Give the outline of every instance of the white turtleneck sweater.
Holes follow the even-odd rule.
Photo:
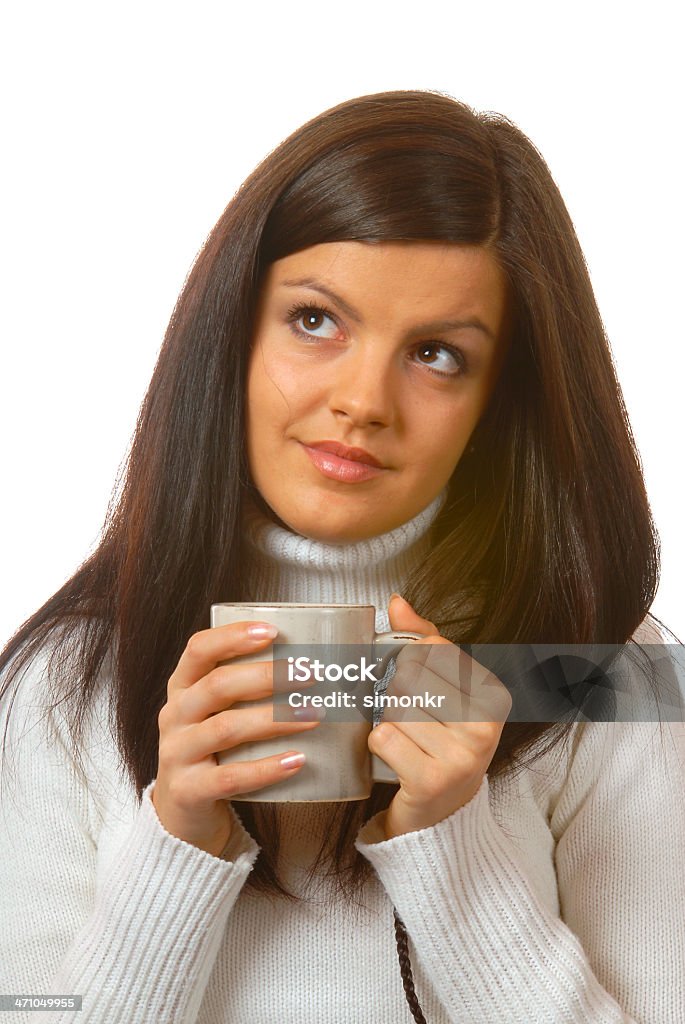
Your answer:
[[[685,1019],[685,752],[682,725],[578,724],[567,743],[509,779],[484,780],[473,800],[436,826],[385,841],[377,818],[364,825],[355,844],[375,869],[360,909],[337,898],[324,878],[316,887],[305,884],[306,863],[326,821],[320,806],[290,805],[281,809],[287,884],[304,898],[298,902],[273,901],[244,888],[258,849],[239,823],[220,858],[169,835],[158,821],[148,786],[139,805],[107,725],[106,672],[83,750],[85,775],[78,774],[63,718],[41,716],[46,657],[36,659],[21,685],[8,728],[13,773],[2,777],[0,830],[0,994],[82,995],[83,1012],[15,1013],[7,1020],[142,1024],[396,1024],[412,1020],[403,993],[394,941],[392,909],[395,905],[408,930],[416,988],[428,1024],[618,1024],[681,1024]],[[323,544],[293,535],[253,512],[247,524],[253,560],[252,599],[376,604],[379,630],[387,628],[387,599],[426,552],[437,502],[410,523],[382,537],[345,546]]]

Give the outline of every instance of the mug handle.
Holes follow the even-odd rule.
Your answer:
[[[385,657],[384,661],[392,657],[394,653],[400,650],[409,643],[422,639],[422,635],[408,631],[394,631],[374,635],[374,645],[387,646],[391,648]],[[371,754],[371,774],[373,782],[397,783],[399,781],[397,776],[391,768],[380,758],[376,754]]]

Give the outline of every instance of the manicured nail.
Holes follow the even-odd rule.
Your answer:
[[[270,639],[274,639],[278,634],[278,629],[276,626],[266,623],[253,623],[248,626],[248,635],[255,640]]]
[[[298,708],[293,711],[293,717],[299,721],[311,721],[322,720],[325,716],[325,709],[317,708],[311,706],[307,706],[302,708]]]
[[[306,760],[305,754],[301,753],[296,753],[283,757],[280,761],[281,766],[290,770],[300,767]]]

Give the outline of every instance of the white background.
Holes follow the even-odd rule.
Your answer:
[[[351,96],[397,88],[434,88],[479,108],[497,110],[513,119],[541,149],[564,195],[586,255],[641,455],[662,547],[663,574],[654,612],[685,639],[685,553],[681,542],[684,333],[681,309],[684,225],[681,176],[682,86],[674,4],[663,0],[643,5],[519,3],[328,3],[250,4],[236,11],[227,3],[63,3],[7,4],[0,29],[3,142],[0,249],[3,296],[0,308],[2,457],[0,643],[68,577],[97,541],[118,466],[124,456],[173,304],[197,250],[239,184],[261,158],[306,119]]]

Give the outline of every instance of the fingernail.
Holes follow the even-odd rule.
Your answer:
[[[398,593],[394,591],[391,595],[390,599],[391,601],[396,598],[398,598],[405,603],[407,603],[405,599]]]
[[[294,769],[300,767],[306,760],[305,754],[301,753],[297,753],[295,754],[287,755],[280,760],[280,765],[287,769]]]
[[[266,623],[254,623],[249,625],[247,631],[249,636],[256,640],[267,639],[274,639],[278,634],[278,628],[273,625]]]
[[[322,720],[325,716],[325,710],[309,706],[302,708],[298,708],[293,711],[293,717],[300,721],[309,721]]]

